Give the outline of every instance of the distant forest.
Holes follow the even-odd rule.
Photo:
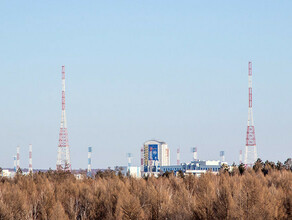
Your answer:
[[[171,173],[165,173],[158,177],[146,177],[138,179],[123,176],[120,172],[109,170],[97,172],[94,178],[85,178],[79,181],[71,173],[51,171],[35,173],[25,176],[19,172],[14,179],[0,178],[0,219],[48,219],[52,220],[75,219],[170,219],[178,220],[199,219],[266,219],[292,219],[292,173],[291,158],[284,163],[263,162],[259,159],[252,168],[245,168],[242,164],[231,169],[223,166],[218,175],[208,172],[199,177],[193,176],[185,176],[182,172],[175,176]]]

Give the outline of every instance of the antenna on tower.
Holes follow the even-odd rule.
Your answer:
[[[87,175],[88,177],[92,177],[91,165],[91,161],[92,147],[88,147],[88,164]]]
[[[70,151],[69,146],[68,140],[67,125],[66,115],[65,106],[65,66],[62,66],[62,109],[61,122],[59,135],[59,139],[58,152],[56,168],[57,170],[70,171],[71,171]]]
[[[177,165],[180,165],[180,148],[178,148],[177,151]]]
[[[29,171],[28,169],[29,173],[31,173],[29,172],[33,173],[32,164],[32,144],[30,144],[29,147]]]
[[[257,158],[256,144],[255,131],[254,123],[253,119],[252,102],[252,64],[250,61],[248,64],[248,80],[249,100],[248,116],[247,131],[246,139],[245,156],[245,162],[244,162],[246,166],[252,166],[256,160]]]

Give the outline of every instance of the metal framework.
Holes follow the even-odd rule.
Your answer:
[[[67,171],[71,171],[70,151],[69,146],[68,139],[67,124],[65,108],[65,66],[62,66],[62,111],[60,128],[59,137],[58,153],[57,160],[56,169],[59,170]]]
[[[252,103],[252,64],[250,61],[248,64],[248,80],[249,100],[248,116],[247,131],[246,139],[245,156],[245,160],[244,162],[246,166],[251,166],[253,165],[257,158],[256,141],[255,134],[255,130],[253,118]]]

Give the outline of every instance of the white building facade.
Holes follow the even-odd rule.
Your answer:
[[[151,141],[146,141],[143,146],[143,154],[144,158],[143,159],[142,172],[157,172],[161,166],[166,166],[170,165],[170,151],[167,144],[165,142],[154,140],[149,140]]]

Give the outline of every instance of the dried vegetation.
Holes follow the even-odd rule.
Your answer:
[[[292,219],[292,174],[291,170],[267,166],[265,171],[265,164],[260,161],[259,167],[252,169],[235,168],[232,172],[223,171],[218,175],[207,173],[201,177],[187,176],[176,177],[171,175],[155,178],[138,179],[123,177],[109,171],[103,173],[99,172],[94,179],[76,180],[72,174],[52,172],[40,173],[29,176],[18,175],[13,179],[2,178],[0,182],[0,219],[173,219],[177,220],[200,219]]]

